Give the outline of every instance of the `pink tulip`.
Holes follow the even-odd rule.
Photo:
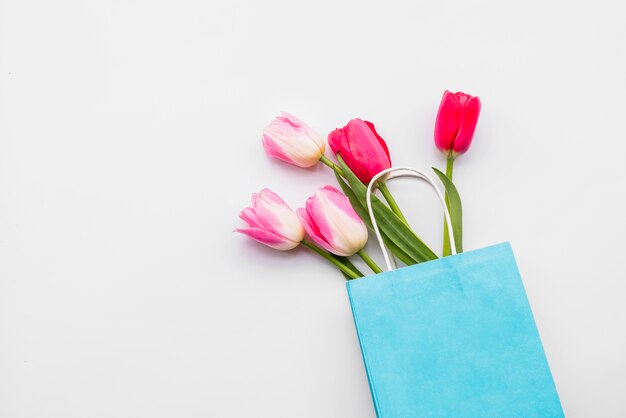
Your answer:
[[[240,212],[240,218],[247,222],[250,227],[234,230],[248,236],[270,247],[280,250],[290,250],[297,246],[304,239],[304,229],[302,224],[292,209],[276,194],[266,188],[259,193],[252,195],[251,206],[245,209]]]
[[[328,251],[340,256],[349,256],[354,254],[365,246],[368,238],[367,228],[352,207],[347,197],[331,185],[321,188],[311,197],[306,202],[306,207],[297,209],[297,214],[302,222],[307,233],[316,244]]]
[[[272,157],[300,167],[310,167],[316,164],[324,153],[325,149],[325,144],[323,138],[312,130],[309,126],[295,117],[283,111],[280,116],[276,117],[263,131],[263,145],[267,154]]]
[[[339,154],[346,164],[363,183],[367,184],[373,176],[383,170],[391,167],[391,162],[389,152],[386,143],[377,133],[373,124],[367,121],[359,119],[352,119],[345,127],[337,129],[330,133],[328,137],[329,145],[335,154]]]
[[[461,92],[453,93],[446,90],[443,95],[436,120],[434,137],[436,146],[450,158],[454,158],[458,155],[466,152],[470,147],[480,113],[481,105],[479,98]]]

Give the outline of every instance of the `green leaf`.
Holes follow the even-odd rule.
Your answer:
[[[390,252],[406,265],[412,265],[420,262],[415,260],[402,250],[392,241],[381,231],[381,235],[383,239],[385,245]]]
[[[335,172],[335,175],[340,186],[343,192],[348,198],[352,206],[355,210],[359,216],[366,224],[371,230],[372,225],[367,208],[363,205],[349,185],[347,185],[343,179],[339,174]]]
[[[329,253],[332,257],[338,260],[347,266],[362,277],[364,276],[362,272],[359,271],[356,267],[347,257],[340,256],[334,255],[336,254]],[[348,280],[352,279],[346,274],[342,272],[341,272],[344,277]]]
[[[343,192],[348,198],[352,206],[360,217],[371,230],[373,230],[373,226],[367,209],[359,200],[354,192],[350,187],[338,173],[335,173],[338,182]],[[405,264],[410,265],[418,263],[418,261],[412,258],[402,250],[386,236],[386,234],[381,230],[381,235],[384,243],[388,250]]]
[[[437,259],[436,255],[405,223],[387,206],[379,200],[376,196],[372,195],[371,199],[373,212],[380,230],[395,247],[416,262],[422,262]],[[366,202],[366,188],[363,184],[346,165],[340,156],[337,157],[345,176],[356,198],[364,208],[367,207]]]
[[[451,180],[442,172],[436,168],[433,167],[433,169],[443,184],[447,194],[449,204],[448,209],[450,214],[456,250],[457,253],[463,253],[462,236],[462,208],[461,199],[457,189]]]

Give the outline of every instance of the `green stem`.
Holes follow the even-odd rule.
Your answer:
[[[385,199],[388,203],[391,209],[404,223],[408,225],[408,223],[390,192],[386,185],[386,183],[381,180],[378,184],[378,188],[381,192]]]
[[[363,249],[359,251],[358,250],[357,255],[362,258],[365,263],[372,269],[374,273],[382,273],[382,271],[379,266],[375,263],[367,253],[366,253]]]
[[[392,210],[404,223],[408,225],[408,223],[392,195],[383,181],[378,181],[378,187],[387,202]],[[335,164],[329,159],[323,155],[320,157],[320,161],[335,171],[336,173],[345,178],[343,171],[340,167]]]
[[[302,244],[321,256],[334,265],[351,279],[355,279],[361,277],[351,269],[347,266],[338,260],[322,249],[311,243],[307,241],[301,241]]]
[[[443,257],[451,255],[451,250],[449,234],[447,223],[444,216],[444,232],[443,253]],[[454,158],[448,158],[446,165],[446,175],[452,182],[453,176],[453,170]],[[446,191],[445,200],[446,206],[449,211],[449,199]]]
[[[340,256],[334,255],[336,254],[329,253],[332,257],[338,260],[349,268],[356,273],[359,277],[363,277],[365,275],[358,269],[357,269],[355,265],[350,261],[348,257]],[[343,275],[347,277],[342,271]]]
[[[342,169],[325,156],[323,154],[320,158],[320,161],[332,169],[336,172],[343,177],[345,177],[343,172]]]
[[[446,169],[446,175],[452,182],[453,178],[453,168],[454,158],[451,158],[447,160]]]

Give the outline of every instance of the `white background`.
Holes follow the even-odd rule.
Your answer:
[[[307,251],[278,253],[231,232],[244,224],[236,218],[251,193],[270,186],[296,208],[318,187],[335,181],[325,167],[303,170],[267,159],[260,144],[261,129],[281,110],[290,111],[324,134],[358,116],[372,121],[388,142],[394,163],[426,168],[445,165],[432,143],[433,123],[443,90],[461,90],[482,97],[483,109],[472,149],[455,165],[455,178],[464,200],[467,250],[511,240],[567,417],[621,418],[626,416],[626,276],[624,272],[625,196],[626,33],[620,1],[385,1],[154,1],[144,0],[70,1],[0,0],[0,418],[43,417],[374,417],[373,409],[342,277]],[[441,212],[427,186],[401,181],[391,186],[416,229],[437,250],[441,244]]]

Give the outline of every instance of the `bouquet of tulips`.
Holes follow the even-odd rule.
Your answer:
[[[251,206],[241,211],[240,216],[249,226],[236,230],[270,247],[285,251],[303,245],[337,267],[348,280],[365,276],[348,258],[354,255],[359,256],[374,273],[381,273],[381,269],[364,250],[372,224],[366,204],[366,188],[375,176],[392,167],[389,150],[385,141],[377,132],[373,123],[355,118],[342,128],[336,129],[328,135],[328,144],[335,158],[331,159],[325,155],[326,141],[304,122],[289,114],[284,113],[272,121],[263,131],[263,147],[269,156],[303,168],[310,167],[320,162],[334,171],[340,189],[327,185],[317,190],[314,195],[308,198],[303,208],[293,211],[280,196],[268,189],[252,195]],[[433,168],[446,190],[446,201],[452,224],[456,253],[462,253],[462,208],[459,194],[452,180],[454,159],[467,151],[472,141],[480,111],[480,99],[461,92],[455,93],[446,91],[443,96],[436,119],[434,132],[435,144],[447,159],[446,172]],[[388,188],[383,175],[372,184],[384,200],[372,195],[371,204],[385,246],[402,263],[410,265],[436,259],[437,255],[427,246],[411,228]],[[451,254],[449,231],[444,221],[444,256]]]

